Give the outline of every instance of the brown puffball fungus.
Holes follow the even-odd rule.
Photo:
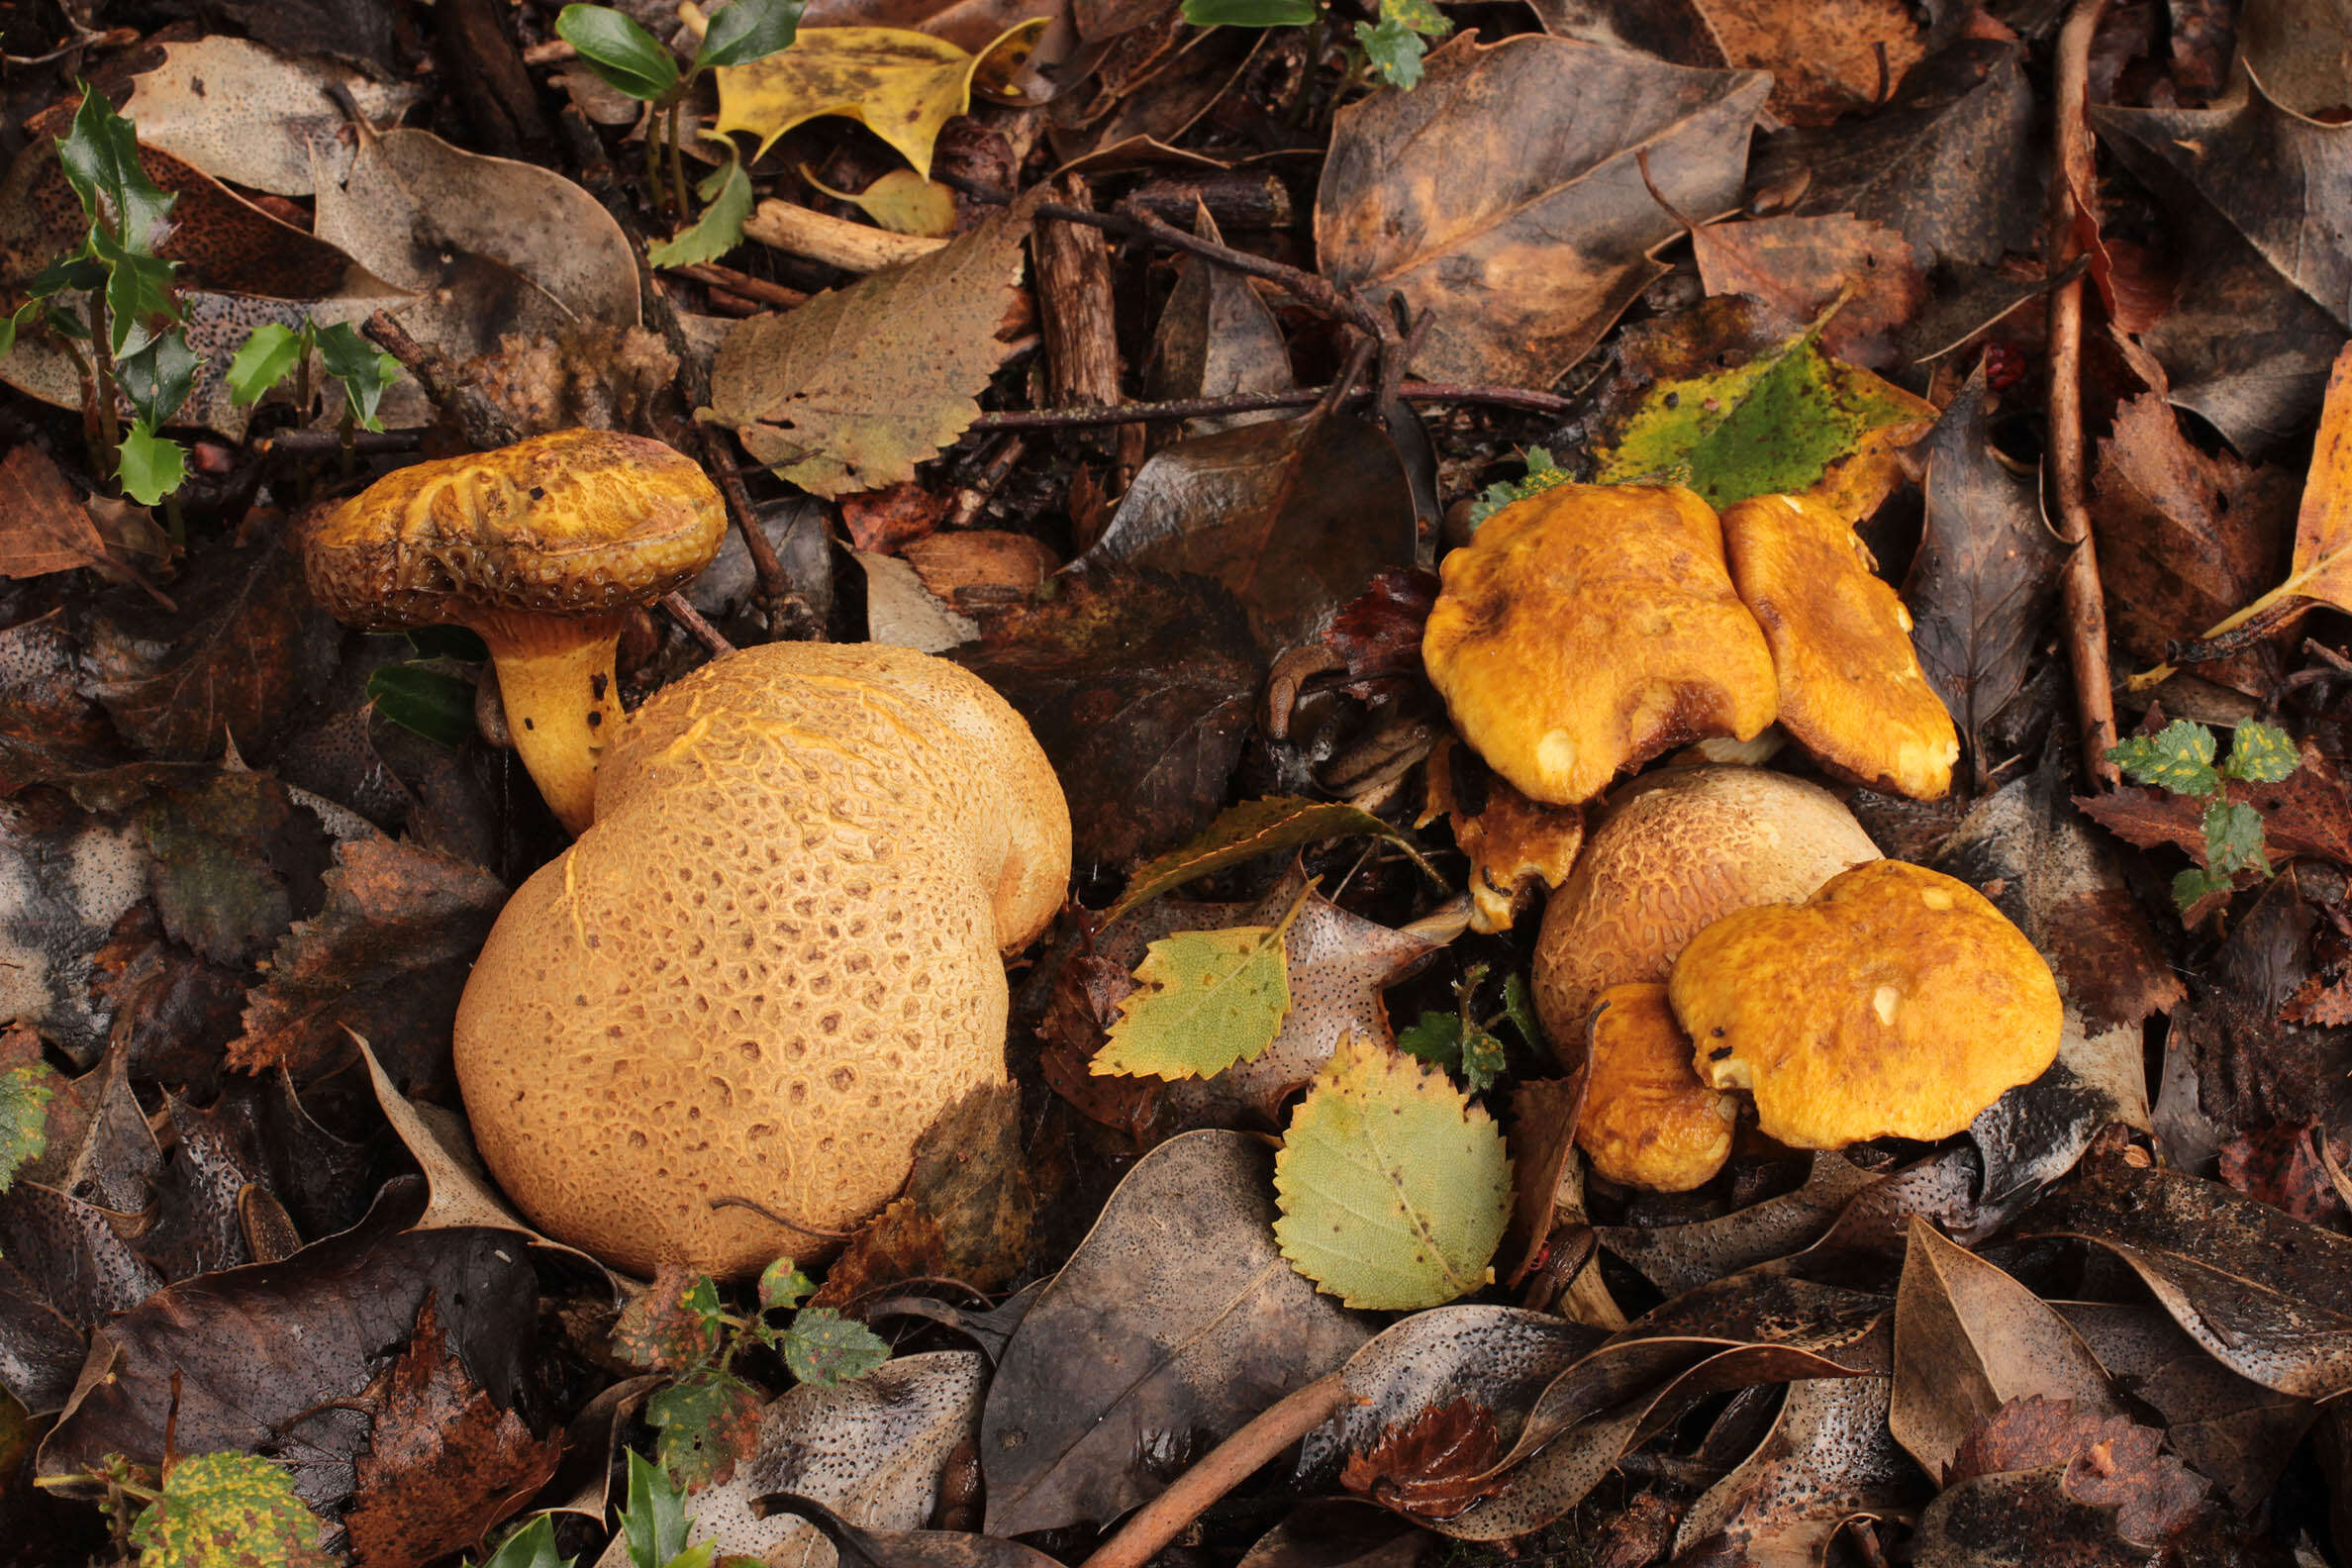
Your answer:
[[[1874,574],[1874,560],[1844,518],[1811,496],[1765,495],[1738,502],[1720,514],[1726,554],[1737,593],[1762,627],[1776,668],[1780,724],[1829,769],[1864,785],[1923,800],[1946,795],[1960,745],[1950,714],[1924,676],[1911,639],[1911,619],[1895,590]]]
[[[1729,1158],[1738,1112],[1737,1097],[1708,1087],[1694,1070],[1692,1042],[1674,1018],[1663,983],[1615,985],[1605,992],[1590,1029],[1586,1096],[1575,1138],[1598,1173],[1619,1184],[1663,1192],[1688,1192],[1711,1180]]]
[[[1934,1140],[1960,1131],[2008,1089],[2037,1079],[2055,1059],[2063,1022],[2060,995],[2048,965],[2026,937],[1976,890],[1956,879],[1907,862],[1880,860],[1833,877],[1803,905],[1748,909],[1713,924],[1686,944],[1669,981],[1669,1003],[1697,1046],[1696,1070],[1711,1087],[1750,1091],[1764,1134],[1796,1148],[1833,1149],[1880,1135]]]
[[[1603,791],[1615,775],[1680,744],[1715,735],[1751,738],[1774,720],[1776,699],[1771,656],[1754,619],[1731,588],[1716,514],[1695,493],[1681,486],[1570,485],[1554,487],[1499,511],[1441,564],[1442,590],[1427,620],[1422,644],[1425,665],[1460,734],[1488,763],[1530,799],[1557,805],[1578,805]]]
[[[347,501],[313,512],[303,527],[302,547],[308,583],[322,605],[346,624],[379,631],[457,623],[475,631],[491,649],[512,741],[554,814],[575,836],[594,819],[597,762],[622,715],[615,686],[615,644],[629,612],[693,577],[715,555],[727,524],[723,499],[696,463],[658,441],[605,431],[568,429],[496,450],[421,463],[395,471]]]
[[[1592,833],[1570,876],[1545,910],[1532,967],[1532,992],[1545,1030],[1559,1042],[1581,1038],[1592,1008],[1606,989],[1624,982],[1664,981],[1687,940],[1725,915],[1757,905],[1801,902],[1836,873],[1879,857],[1879,850],[1841,802],[1820,787],[1760,768],[1713,765],[1663,770],[1629,785]]]
[[[544,1231],[633,1273],[673,1262],[727,1276],[755,1269],[785,1253],[810,1262],[833,1250],[818,1234],[847,1229],[887,1203],[908,1177],[914,1142],[939,1113],[977,1085],[1003,1082],[1007,987],[1000,956],[1032,940],[1059,908],[1069,873],[1070,820],[1051,767],[1018,714],[976,676],[937,658],[891,646],[771,643],[728,655],[655,694],[632,717],[602,765],[596,824],[510,899],[472,970],[454,1025],[455,1067],[478,1147],[501,1186]],[[729,1196],[759,1206],[712,1208]]]

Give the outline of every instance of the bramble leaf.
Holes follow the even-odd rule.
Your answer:
[[[186,1457],[171,1466],[158,1496],[140,1517],[129,1535],[145,1568],[326,1568],[333,1560],[316,1545],[322,1521],[294,1496],[290,1474],[282,1467],[256,1455],[215,1451]]]
[[[2220,777],[2212,765],[2216,746],[2211,731],[2190,720],[2175,720],[2156,735],[2134,737],[2110,749],[2107,756],[2132,781],[2186,795],[2205,797],[2219,790]]]
[[[649,245],[647,263],[660,269],[715,261],[742,243],[744,222],[752,210],[752,188],[738,156],[731,153],[729,164],[707,177],[698,187],[698,194],[707,205],[695,224],[668,241]]]
[[[2264,845],[2264,826],[2260,814],[2250,805],[2217,801],[2205,811],[2202,824],[2205,834],[2207,868],[2222,875],[2242,870],[2267,872],[2268,863]]]
[[[2257,721],[2247,721],[2236,728],[2229,756],[2222,771],[2229,777],[2255,783],[2282,782],[2300,767],[2301,757],[2293,739],[2280,728]]]
[[[761,1312],[795,1308],[815,1292],[817,1284],[796,1267],[794,1258],[780,1257],[765,1268],[758,1281],[757,1298]]]
[[[1404,1311],[1439,1306],[1492,1282],[1491,1259],[1504,1233],[1511,1203],[1511,1163],[1497,1126],[1443,1075],[1352,1034],[1341,1042],[1295,1112],[1275,1167],[1280,1218],[1274,1229],[1284,1255],[1306,1276],[1350,1307]]]
[[[727,1481],[757,1444],[761,1401],[756,1390],[734,1374],[710,1370],[653,1394],[645,1404],[645,1419],[657,1431],[656,1456],[671,1478],[691,1492]]]
[[[842,1317],[835,1309],[812,1308],[798,1312],[791,1326],[779,1337],[788,1369],[802,1382],[828,1387],[858,1378],[889,1360],[890,1347],[862,1323]]]

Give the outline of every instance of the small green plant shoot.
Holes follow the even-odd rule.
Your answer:
[[[1470,505],[1468,517],[1474,529],[1508,506],[1571,481],[1572,475],[1558,465],[1547,447],[1535,446],[1525,450],[1526,471],[1520,480],[1498,482],[1488,485]]]
[[[1482,1093],[1495,1083],[1506,1068],[1506,1045],[1493,1029],[1508,1021],[1530,1046],[1540,1048],[1544,1038],[1535,1021],[1525,978],[1515,972],[1504,981],[1502,1010],[1481,1018],[1477,998],[1487,979],[1490,967],[1482,962],[1469,965],[1454,986],[1457,1008],[1448,1012],[1428,1011],[1397,1034],[1399,1047],[1421,1060],[1455,1072],[1472,1093]]]
[[[2184,912],[2208,895],[2228,891],[2240,871],[2269,875],[2263,819],[2254,806],[2226,799],[2226,782],[2279,783],[2300,767],[2300,755],[2290,735],[2274,726],[2252,721],[2237,726],[2228,758],[2216,767],[2216,737],[2205,725],[2178,719],[2154,735],[2134,737],[2108,750],[2107,757],[2132,781],[2203,802],[2204,865],[2180,872],[2173,884],[2173,898]]]
[[[1377,22],[1357,22],[1353,28],[1356,50],[1348,63],[1351,83],[1367,69],[1385,84],[1409,91],[1420,83],[1428,41],[1445,39],[1453,30],[1453,23],[1429,0],[1378,0]],[[1319,39],[1328,26],[1327,5],[1317,0],[1183,0],[1182,17],[1193,25],[1255,28],[1302,26],[1316,28]]]

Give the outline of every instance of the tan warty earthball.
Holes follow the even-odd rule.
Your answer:
[[[745,1208],[710,1206],[732,1195],[815,1230],[847,1229],[888,1202],[908,1177],[913,1143],[939,1112],[977,1085],[1002,1081],[1007,988],[1000,955],[1033,940],[1060,905],[1069,872],[1069,815],[1050,766],[1021,718],[981,680],[946,661],[891,646],[776,643],[732,653],[655,695],[625,726],[598,772],[595,825],[512,897],[479,957],[455,1020],[455,1065],[478,1146],[501,1186],[544,1231],[634,1273],[675,1261],[723,1275],[750,1272],[783,1253],[814,1260],[831,1247]]]

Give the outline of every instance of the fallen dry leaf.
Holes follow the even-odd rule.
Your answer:
[[[70,569],[107,566],[105,544],[95,524],[52,461],[37,447],[26,443],[12,448],[0,463],[0,577],[28,578]]]
[[[1466,35],[1429,53],[1415,91],[1375,93],[1340,112],[1317,198],[1316,242],[1325,275],[1379,299],[1397,293],[1428,324],[1413,363],[1428,379],[1547,386],[1584,354],[1645,285],[1663,270],[1648,254],[1684,230],[1677,212],[1705,221],[1735,206],[1751,122],[1771,83],[1761,72],[1694,70],[1596,46],[1529,34],[1488,46]],[[1665,204],[1650,195],[1635,156],[1642,151]]]
[[[373,125],[391,123],[422,94],[418,86],[403,82],[377,82],[362,72],[281,54],[241,37],[213,36],[162,45],[160,63],[134,76],[122,113],[137,125],[141,143],[174,155],[215,178],[287,196],[310,195],[320,180],[341,184],[350,165],[358,140],[334,93],[343,93]]]
[[[1776,83],[1767,107],[1790,125],[1827,126],[1842,114],[1875,110],[1887,94],[1926,52],[1928,42],[1910,7],[1891,0],[1695,0],[1728,65],[1771,71]],[[1938,33],[1956,33],[1960,16],[1948,13]]]
[[[1691,234],[1695,256],[1708,294],[1750,294],[1797,320],[1811,321],[1847,294],[1821,332],[1822,350],[1835,359],[1883,370],[1901,362],[1892,339],[1926,303],[1929,293],[1920,259],[1901,234],[1876,224],[1839,214],[1806,218],[1778,217],[1702,226]]]

